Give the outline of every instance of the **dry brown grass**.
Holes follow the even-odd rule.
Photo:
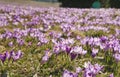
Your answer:
[[[4,5],[9,4],[10,4],[22,6],[29,6],[42,7],[59,7],[60,3],[56,3],[46,2],[40,2],[28,0],[0,0],[0,4],[6,4]]]

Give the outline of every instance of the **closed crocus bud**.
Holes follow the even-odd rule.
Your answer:
[[[0,54],[0,58],[2,62],[3,64],[6,59],[6,56],[4,54]]]
[[[99,50],[94,48],[92,50],[92,56],[95,57]]]
[[[59,54],[61,51],[61,46],[58,44],[57,44],[53,47],[53,51],[55,54]]]
[[[66,50],[67,54],[69,54],[71,50],[71,47],[67,46],[66,45]]]
[[[8,60],[10,60],[11,56],[9,52],[7,51],[6,50],[5,55]]]
[[[71,53],[70,54],[72,60],[76,58],[77,56],[77,54]]]

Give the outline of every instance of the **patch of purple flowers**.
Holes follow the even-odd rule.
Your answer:
[[[96,77],[96,75],[102,71],[103,67],[103,66],[98,65],[100,64],[95,64],[93,65],[89,62],[88,62],[84,64],[84,77]]]
[[[6,51],[5,53],[1,54],[0,53],[0,58],[3,63],[6,61],[4,60],[10,60],[11,58],[14,62],[15,61],[21,58],[23,54],[24,53],[20,51],[22,50],[20,50],[16,52],[12,51],[10,52]]]

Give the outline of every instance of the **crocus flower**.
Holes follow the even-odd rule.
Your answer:
[[[63,73],[63,76],[61,77],[78,77],[78,74],[76,73],[71,72],[67,70],[66,69]]]
[[[6,58],[5,54],[0,54],[0,58],[2,62],[3,64],[4,62],[6,59]]]
[[[53,52],[57,54],[61,51],[61,49],[59,45],[55,45],[53,48]]]
[[[48,39],[39,37],[39,41],[44,44],[48,43],[49,40]]]
[[[24,40],[22,39],[17,39],[17,43],[21,46],[24,44]]]
[[[70,56],[72,60],[76,58],[77,56],[77,54],[71,53],[70,52]]]
[[[85,50],[80,46],[76,46],[72,48],[70,52],[70,53],[81,54],[79,55],[84,55],[88,52]]]
[[[48,62],[49,56],[46,55],[42,57],[42,61],[46,62],[47,60]]]
[[[84,55],[88,52],[85,50],[80,46],[76,46],[72,48],[71,47],[70,54],[72,60],[76,58],[78,54],[79,55]]]
[[[54,38],[59,38],[63,35],[60,33],[58,33],[54,31],[52,31],[52,33],[51,31],[49,35],[53,37]]]
[[[94,48],[92,50],[92,56],[95,57],[99,50]]]
[[[8,59],[9,61],[11,57],[9,52],[8,51],[4,52],[6,53],[0,54],[0,58],[3,63],[4,63],[4,61]]]
[[[5,55],[8,60],[10,60],[11,56],[9,52],[7,51],[6,50]]]
[[[71,38],[65,39],[61,38],[62,42],[62,44],[68,44],[66,45],[73,44],[75,43],[73,42],[75,42],[73,38]]]
[[[100,41],[104,43],[108,38],[104,36],[103,36],[100,38],[102,40]]]
[[[114,77],[114,74],[113,73],[108,76],[110,77]]]
[[[42,63],[47,62],[51,56],[52,54],[48,49],[47,51],[46,49],[45,54],[42,58]]]
[[[116,60],[116,61],[120,61],[120,54],[117,53],[113,55]]]
[[[82,70],[82,68],[78,67],[76,69],[76,73],[80,73]]]
[[[67,46],[66,45],[66,50],[67,54],[69,54],[71,50],[71,47]]]
[[[21,51],[22,50],[17,50],[19,51],[15,53],[14,51],[11,51],[11,56],[13,60],[14,61],[15,61],[21,58],[23,54]]]
[[[9,42],[8,44],[11,48],[13,46],[13,42]]]

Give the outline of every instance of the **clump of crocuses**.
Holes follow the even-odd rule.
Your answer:
[[[102,71],[103,68],[104,67],[98,64],[97,63],[93,65],[89,62],[85,62],[84,67],[84,77],[96,77],[96,75]]]
[[[97,63],[93,65],[93,64],[90,63],[92,62],[85,62],[84,67],[84,68],[77,67],[76,70],[76,72],[71,72],[67,70],[66,69],[63,73],[63,77],[78,77],[79,73],[83,71],[83,77],[96,77],[96,75],[100,73],[102,70],[103,68],[104,67],[98,64]],[[112,77],[112,73],[111,76],[109,77]]]
[[[85,50],[81,47],[83,46],[76,46],[72,48],[71,47],[70,54],[70,55],[72,59],[76,58],[77,55],[83,55],[87,54],[87,50]]]
[[[20,51],[22,50],[18,50],[17,52],[13,51],[8,52],[8,51],[3,52],[5,53],[0,54],[0,59],[2,62],[3,63],[7,60],[13,59],[11,60],[15,61],[21,58],[23,54],[24,53]]]

